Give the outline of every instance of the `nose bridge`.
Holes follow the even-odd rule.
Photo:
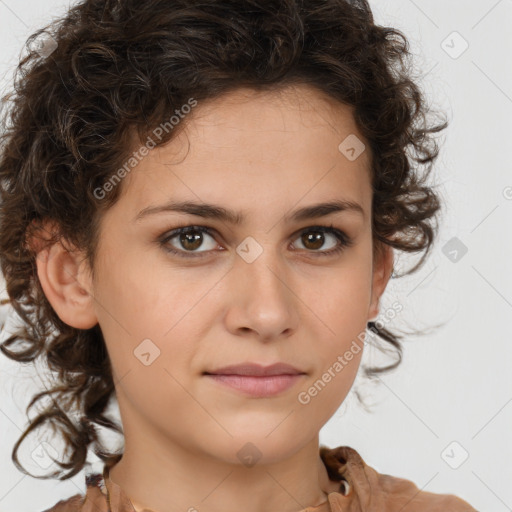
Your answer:
[[[283,266],[278,253],[272,246],[269,240],[271,238],[267,236],[267,241],[258,241],[249,235],[237,248],[238,260],[237,265],[244,274],[247,274],[254,287],[258,289],[263,288],[274,292],[279,291],[283,285],[282,278],[279,274],[283,273]]]
[[[278,250],[274,248],[270,240],[270,236],[264,240],[259,236],[259,241],[249,235],[237,248],[236,251],[239,257],[236,264],[244,275],[247,273],[249,281],[253,284],[253,288],[259,289],[262,288],[280,294],[284,286],[284,269],[286,265],[283,262]]]
[[[245,327],[250,327],[262,333],[268,330],[272,330],[276,336],[283,330],[295,327],[296,308],[293,303],[293,294],[290,288],[287,266],[280,253],[274,246],[269,237],[261,243],[252,237],[248,237],[238,246],[236,251],[238,256],[236,260],[233,277],[237,281],[238,299],[235,306],[244,312],[243,317],[246,323]]]

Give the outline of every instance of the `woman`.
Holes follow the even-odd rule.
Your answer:
[[[425,126],[425,101],[403,63],[408,54],[406,38],[391,28],[375,26],[367,1],[302,2],[298,1],[83,1],[75,5],[20,67],[25,70],[17,85],[1,161],[1,262],[11,303],[27,327],[3,342],[2,351],[14,360],[29,361],[42,354],[58,375],[56,386],[32,399],[51,398],[49,406],[33,420],[13,449],[13,461],[23,472],[15,453],[29,432],[49,423],[66,443],[68,458],[55,462],[68,473],[49,475],[66,479],[86,468],[87,493],[58,502],[51,511],[231,510],[264,511],[475,510],[461,498],[420,491],[412,481],[376,472],[352,447],[319,447],[319,431],[341,405],[355,380],[368,330],[401,353],[400,338],[377,322],[380,300],[393,270],[394,250],[422,253],[420,267],[434,239],[439,200],[425,180],[438,151],[432,136],[447,125]],[[125,445],[123,453],[109,453],[99,440],[98,425],[123,433]],[[112,400],[118,401],[122,428],[104,415]],[[84,465],[90,447],[103,460],[101,469]],[[51,457],[53,438],[48,438],[43,453]]]

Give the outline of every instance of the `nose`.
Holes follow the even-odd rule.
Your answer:
[[[254,337],[261,341],[266,342],[290,336],[297,330],[300,318],[299,309],[301,304],[297,290],[294,290],[294,280],[292,271],[283,260],[270,249],[266,247],[253,262],[238,255],[235,260],[234,267],[228,275],[229,283],[228,309],[225,319],[227,329],[232,333],[239,336]]]

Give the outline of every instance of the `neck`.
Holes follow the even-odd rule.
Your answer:
[[[155,436],[138,435],[136,439],[145,439],[144,445],[133,443],[125,430],[125,450],[122,458],[109,472],[110,481],[121,488],[128,497],[138,512],[147,509],[157,512],[174,512],[178,510],[201,510],[205,512],[266,512],[270,511],[295,512],[324,503],[329,493],[337,490],[339,484],[329,480],[325,466],[319,454],[318,435],[289,457],[266,463],[263,457],[251,467],[216,458],[208,453],[187,451],[182,445],[164,443]]]

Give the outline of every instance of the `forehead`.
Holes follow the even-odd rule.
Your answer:
[[[239,89],[218,98],[200,103],[189,113],[182,116],[183,129],[165,145],[152,149],[123,180],[123,207],[138,211],[147,206],[170,198],[212,203],[229,203],[235,208],[247,210],[247,204],[258,197],[261,207],[278,203],[292,207],[303,198],[306,203],[317,200],[346,198],[362,203],[367,210],[371,198],[369,146],[357,130],[351,107],[335,101],[310,86],[295,86],[275,91],[256,91],[249,89]],[[351,146],[355,147],[357,159],[349,151]]]

